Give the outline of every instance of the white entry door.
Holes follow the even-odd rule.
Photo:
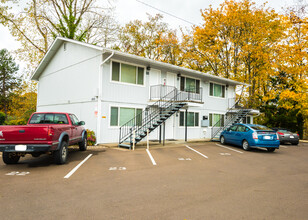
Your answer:
[[[161,72],[159,70],[151,69],[149,75],[149,99],[152,98],[152,100],[158,99],[159,98],[159,94],[158,94],[160,82],[161,76]]]
[[[149,99],[152,98],[152,100],[158,100],[159,96],[160,95],[156,92],[159,91],[159,88],[153,88],[153,86],[159,86],[161,83],[161,73],[160,71],[155,69],[151,69],[149,75]],[[156,129],[150,133],[149,138],[151,140],[157,140],[159,137],[159,128]],[[152,95],[151,93],[152,91]]]

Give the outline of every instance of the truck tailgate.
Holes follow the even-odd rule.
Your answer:
[[[40,125],[40,126],[36,125],[32,126],[33,125],[28,125],[26,126],[0,126],[0,138],[0,144],[20,144],[20,143],[24,144],[28,144],[32,143],[33,144],[37,143],[41,143],[45,141],[48,141],[48,126],[44,125]]]

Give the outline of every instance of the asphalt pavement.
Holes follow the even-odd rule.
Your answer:
[[[282,145],[279,150],[271,153],[263,149],[255,149],[248,152],[238,147],[211,142],[200,142],[196,143],[173,143],[165,146],[157,145],[150,146],[149,151],[143,146],[134,151],[112,147],[90,147],[84,153],[75,148],[70,150],[67,164],[61,165],[55,165],[52,158],[47,155],[35,158],[28,155],[15,165],[5,165],[1,160],[0,165],[0,205],[1,219],[289,219],[307,219],[308,213],[308,143],[302,143],[298,146]]]

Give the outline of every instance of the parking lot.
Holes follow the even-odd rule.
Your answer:
[[[6,165],[0,160],[0,205],[1,219],[307,219],[308,213],[308,143],[302,143],[298,146],[283,145],[272,154],[263,149],[256,149],[247,152],[238,147],[211,142],[203,143],[182,143],[151,147],[148,153],[145,148],[140,148],[133,151],[115,148],[95,147],[83,152],[74,149],[70,150],[67,164],[59,166],[54,164],[52,158],[47,155],[36,158],[29,156],[23,157],[17,165]]]

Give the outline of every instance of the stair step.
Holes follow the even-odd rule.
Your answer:
[[[120,144],[117,146],[121,147],[131,149],[131,145],[125,144],[121,143],[123,144]]]

